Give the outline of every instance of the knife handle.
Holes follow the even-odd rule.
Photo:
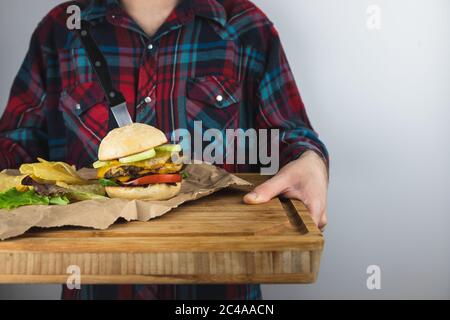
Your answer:
[[[88,59],[100,83],[110,107],[111,108],[127,101],[122,94],[122,93],[114,88],[108,65],[96,42],[91,34],[91,24],[83,19],[81,22],[81,28],[77,30],[82,44],[87,54]]]

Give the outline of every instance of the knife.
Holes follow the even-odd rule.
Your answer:
[[[91,34],[91,24],[83,19],[81,22],[81,28],[77,30],[82,44],[87,54],[88,59],[99,81],[104,92],[114,118],[119,127],[123,127],[132,124],[133,122],[128,110],[126,101],[122,93],[114,88],[108,65],[106,60]],[[109,122],[110,129],[117,126],[111,121]]]

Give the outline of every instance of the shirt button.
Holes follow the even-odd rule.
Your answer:
[[[148,47],[149,50],[153,50],[154,48],[153,44],[149,44]]]
[[[222,102],[223,100],[224,99],[222,95],[217,95],[216,100],[218,102]]]
[[[144,100],[146,104],[147,102],[147,104],[152,102],[152,101],[151,97],[146,97]]]
[[[75,107],[76,110],[81,110],[81,105],[80,104],[76,104]]]

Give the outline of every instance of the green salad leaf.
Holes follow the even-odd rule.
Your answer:
[[[40,196],[36,194],[34,190],[30,190],[25,192],[19,192],[14,188],[0,194],[0,209],[14,209],[22,206],[33,205],[48,205],[52,204],[57,205],[66,205],[70,202],[65,196],[61,197],[54,197]]]
[[[68,199],[76,201],[93,200],[101,200],[108,198],[104,196],[105,194],[105,188],[101,184],[81,185],[69,185],[65,183],[59,182],[57,185],[67,190],[67,194],[66,195]]]
[[[97,194],[90,192],[81,191],[73,189],[69,191],[69,193],[67,195],[69,198],[75,201],[95,200],[101,200],[108,199],[108,198],[102,195]]]
[[[103,186],[117,186],[119,185],[115,182],[111,180],[107,179],[99,179],[99,183]]]
[[[12,209],[27,205],[49,205],[49,199],[45,197],[41,197],[34,192],[35,191],[19,192],[14,188],[0,194],[0,209]]]
[[[189,174],[186,172],[182,172],[181,175],[184,180],[185,180],[189,178]]]
[[[67,205],[71,202],[70,201],[66,196],[58,197],[51,197],[49,200],[49,204],[54,205]]]

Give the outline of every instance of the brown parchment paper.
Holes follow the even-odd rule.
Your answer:
[[[131,221],[135,220],[146,221],[159,217],[186,202],[196,200],[233,185],[238,186],[252,185],[250,183],[227,172],[215,166],[207,164],[189,164],[184,170],[189,176],[182,184],[180,195],[166,201],[152,201],[113,199],[84,201],[64,206],[26,206],[11,210],[0,210],[0,241],[21,235],[33,227],[49,228],[67,226],[87,227],[101,230],[106,229],[121,218]],[[92,170],[84,169],[79,173],[86,177],[92,174]]]

